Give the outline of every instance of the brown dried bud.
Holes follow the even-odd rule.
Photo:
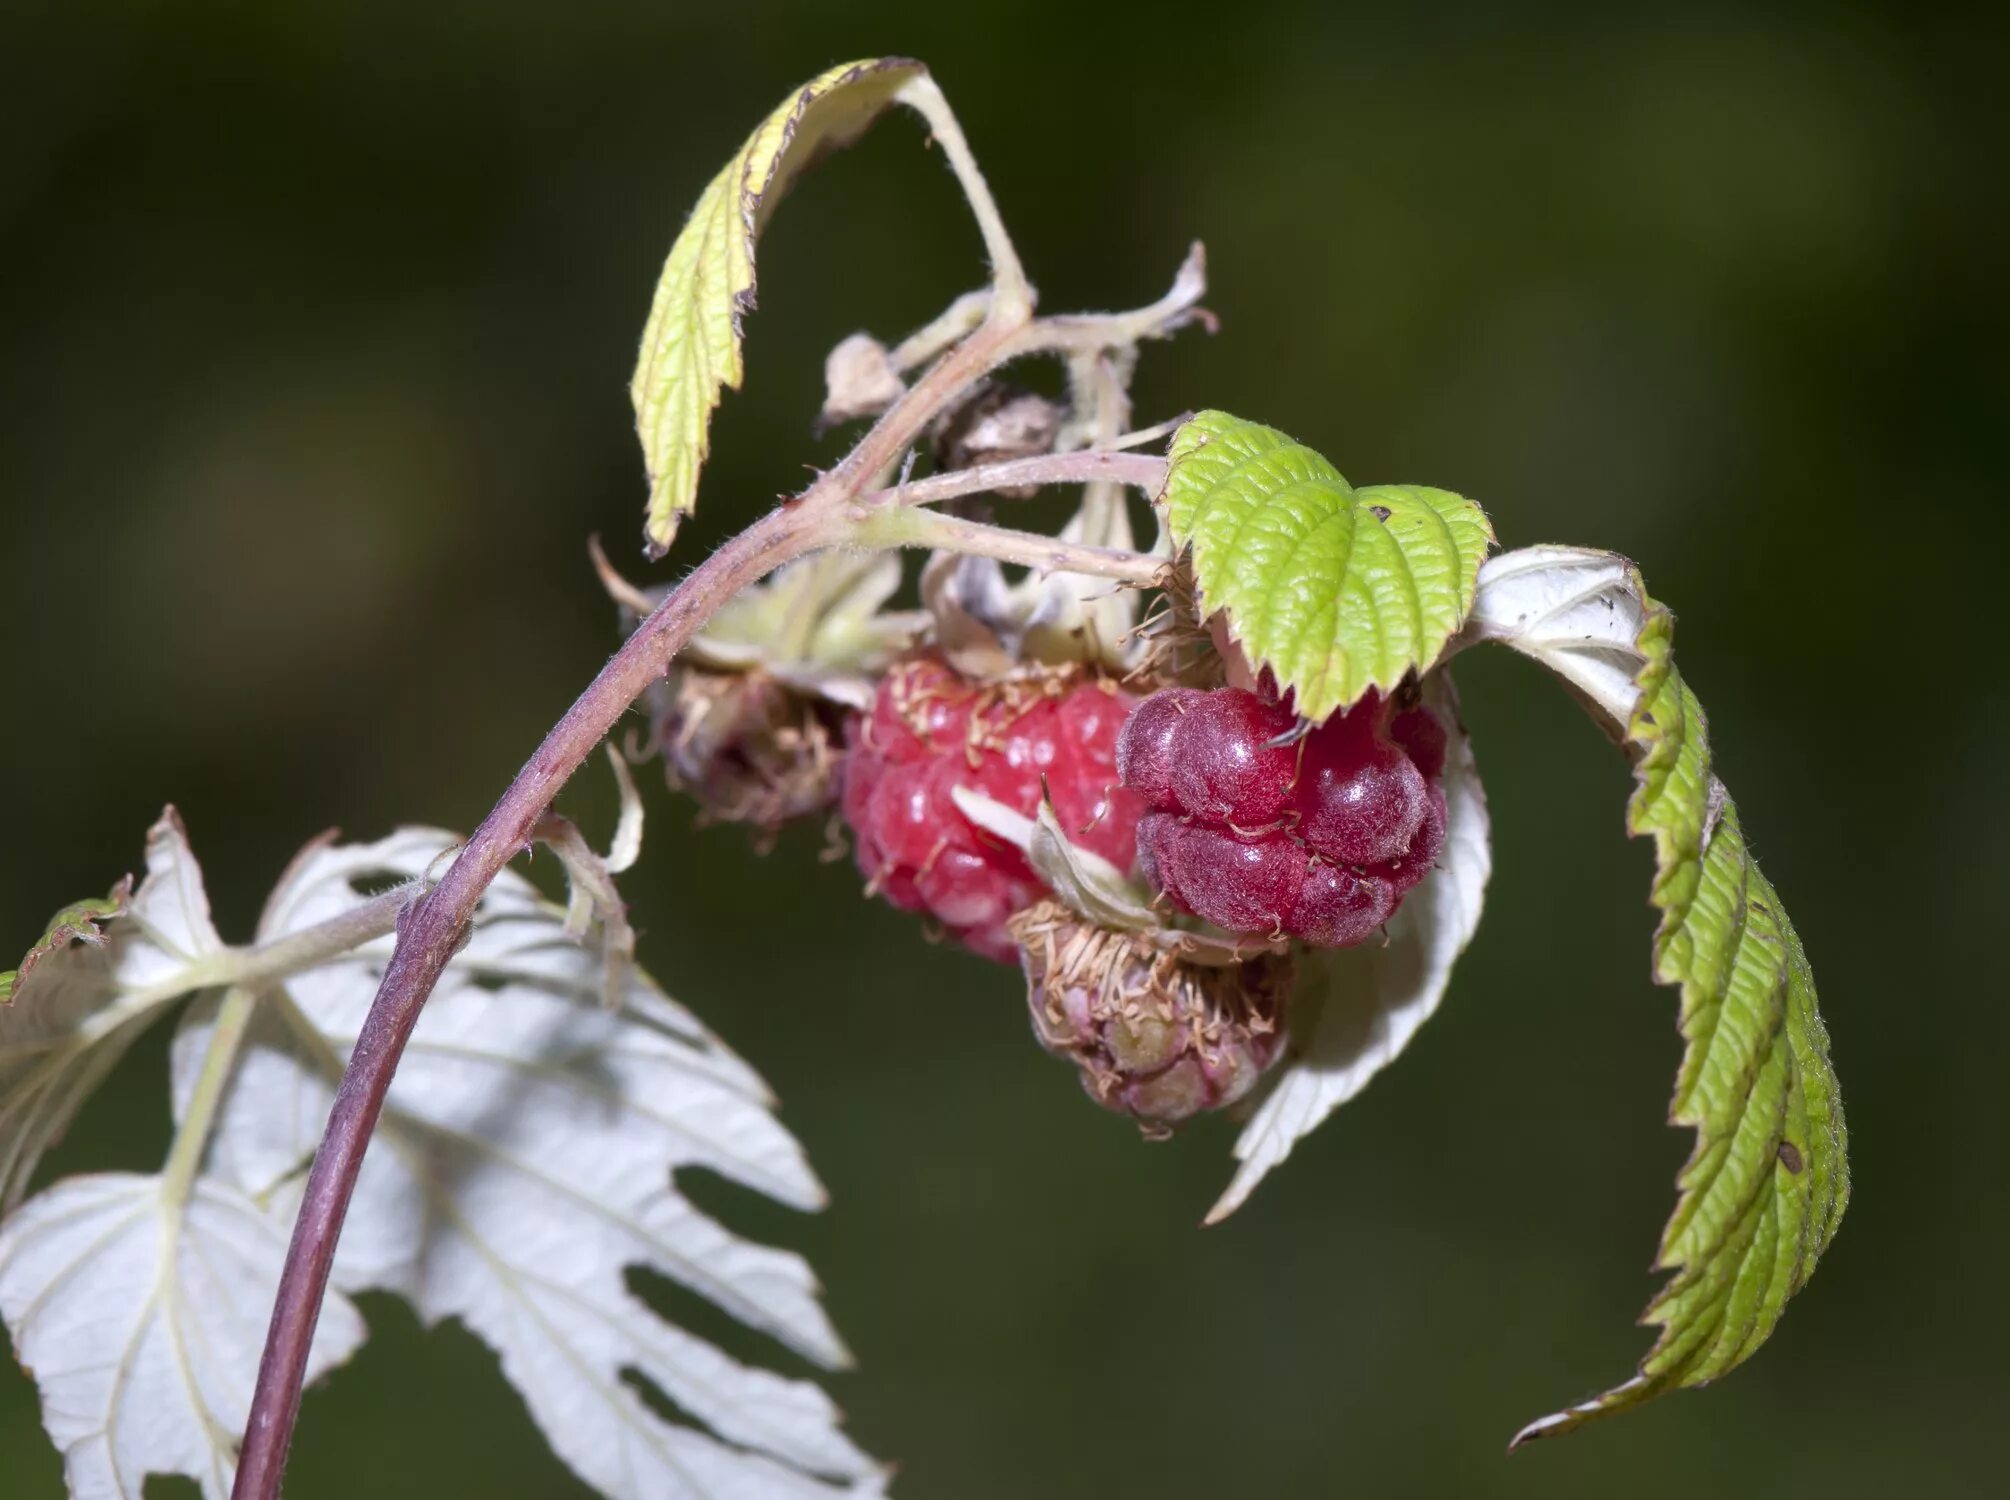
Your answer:
[[[842,734],[842,706],[795,691],[765,671],[715,671],[693,664],[676,668],[656,699],[655,729],[669,785],[694,797],[705,820],[746,823],[768,837],[785,822],[821,812],[834,804]]]
[[[818,422],[820,430],[882,412],[902,395],[906,388],[886,348],[869,335],[860,332],[841,341],[828,356],[825,369],[826,397]]]
[[[1039,394],[999,381],[981,385],[972,397],[936,421],[930,432],[933,453],[938,469],[951,470],[1041,455],[1053,451],[1064,418],[1063,408]],[[998,490],[1003,497],[1024,499],[1037,492],[1037,486]]]
[[[1077,1064],[1087,1093],[1106,1108],[1134,1117],[1147,1138],[1162,1138],[1195,1114],[1226,1107],[1245,1097],[1283,1051],[1285,1008],[1295,970],[1289,953],[1261,951],[1232,962],[1203,962],[1168,945],[1165,934],[1119,932],[1087,923],[1056,902],[1046,901],[1016,915],[1007,926],[1021,945],[1033,1029],[1044,1048]]]

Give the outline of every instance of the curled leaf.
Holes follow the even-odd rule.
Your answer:
[[[186,991],[170,982],[224,951],[210,918],[200,870],[191,855],[179,817],[170,807],[150,830],[146,848],[147,874],[135,893],[126,880],[104,900],[77,903],[60,914],[17,971],[0,980],[0,1117],[0,1214],[20,1202],[41,1156],[164,1004]]]
[[[1661,918],[1654,942],[1654,978],[1680,990],[1679,1024],[1685,1043],[1670,1120],[1697,1130],[1696,1145],[1678,1177],[1679,1200],[1661,1241],[1655,1268],[1673,1272],[1642,1317],[1661,1331],[1633,1380],[1525,1426],[1514,1444],[1567,1431],[1670,1390],[1707,1383],[1734,1369],[1762,1345],[1834,1236],[1848,1199],[1847,1129],[1808,961],[1778,896],[1751,856],[1737,808],[1712,772],[1704,711],[1674,666],[1671,612],[1650,597],[1633,565],[1615,554],[1548,546],[1502,555],[1484,567],[1467,639],[1499,641],[1554,670],[1631,754],[1637,783],[1627,811],[1628,831],[1653,841],[1657,862],[1651,899]]]
[[[1281,685],[1295,690],[1300,714],[1317,722],[1373,689],[1392,690],[1409,671],[1429,668],[1463,623],[1474,596],[1479,566],[1493,542],[1492,528],[1478,504],[1447,491],[1409,484],[1355,488],[1322,456],[1278,431],[1216,411],[1202,411],[1182,425],[1171,442],[1167,482],[1158,502],[1174,543],[1192,548],[1194,574],[1208,609],[1226,611],[1231,632],[1255,665],[1269,667]]]
[[[843,64],[812,79],[766,119],[707,187],[669,253],[656,290],[631,388],[651,489],[645,530],[649,553],[658,557],[669,548],[682,517],[694,508],[699,473],[707,456],[709,419],[725,387],[739,388],[743,378],[741,318],[755,303],[755,241],[776,204],[804,165],[820,152],[849,144],[888,106],[907,82],[926,73],[917,61],[887,58]]]

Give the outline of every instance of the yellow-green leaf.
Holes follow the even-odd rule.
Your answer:
[[[1686,1044],[1670,1112],[1672,1122],[1698,1132],[1655,1265],[1672,1273],[1643,1316],[1661,1332],[1633,1380],[1524,1427],[1514,1443],[1564,1432],[1674,1389],[1702,1385],[1732,1370],[1763,1344],[1831,1241],[1848,1199],[1847,1129],[1808,961],[1779,897],[1750,854],[1737,808],[1713,773],[1705,715],[1673,664],[1671,612],[1649,596],[1634,566],[1614,553],[1540,546],[1495,557],[1483,567],[1468,637],[1502,641],[1556,671],[1634,757],[1637,785],[1628,809],[1628,830],[1655,843],[1656,869],[1651,899],[1661,918],[1654,945],[1654,977],[1680,990],[1679,1025]]]
[[[683,517],[693,509],[700,471],[707,455],[709,421],[724,388],[742,384],[741,319],[755,302],[754,250],[757,236],[794,177],[816,154],[854,141],[910,80],[925,73],[922,64],[905,58],[858,61],[830,69],[801,88],[761,124],[706,189],[668,255],[653,302],[631,388],[651,489],[645,531],[649,553],[658,557],[668,548]]]
[[[1478,504],[1448,491],[1413,485],[1383,485],[1354,489],[1324,457],[1280,432],[1216,411],[1203,411],[1184,423],[1171,441],[1167,482],[1160,499],[1175,544],[1191,546],[1195,576],[1208,609],[1226,611],[1230,631],[1254,664],[1269,667],[1282,685],[1295,690],[1298,713],[1315,721],[1351,704],[1371,688],[1392,689],[1410,670],[1428,667],[1464,622],[1493,532]]]

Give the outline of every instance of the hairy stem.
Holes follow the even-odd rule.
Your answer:
[[[725,601],[790,560],[824,548],[855,543],[855,509],[936,417],[990,370],[1014,358],[1041,352],[1087,353],[1164,335],[1196,317],[1205,279],[1197,245],[1165,298],[1139,312],[1031,320],[1031,293],[990,199],[946,108],[938,113],[922,93],[914,105],[928,118],[972,201],[998,276],[983,321],[965,339],[935,361],[888,409],[838,466],[728,542],[683,580],[641,624],[556,725],[433,889],[415,898],[398,917],[396,945],[342,1078],[307,1181],[275,1302],[233,1490],[233,1500],[276,1500],[301,1396],[306,1363],[344,1217],[395,1068],[427,997],[454,953],[482,894],[509,859],[527,845],[561,787]],[[1061,455],[1067,462],[1111,465],[1138,455]],[[900,508],[897,488],[877,490],[872,510]],[[1066,475],[1074,481],[1114,475],[1107,469]],[[1006,545],[970,536],[975,545]]]
[[[438,885],[412,903],[399,918],[397,943],[346,1069],[305,1188],[266,1340],[233,1492],[234,1500],[276,1500],[300,1400],[306,1364],[341,1225],[395,1069],[421,1008],[450,960],[483,892],[507,862],[526,845],[560,789],[676,655],[728,599],[797,556],[842,542],[850,529],[842,509],[908,448],[933,417],[990,367],[1016,350],[1030,325],[994,301],[989,317],[967,340],[936,363],[895,403],[838,467],[725,544],[665,597],[568,710],[461,851]]]
[[[1049,454],[953,470],[862,496],[855,509],[860,514],[883,505],[918,506],[977,493],[1036,485],[1115,482],[1153,493],[1162,486],[1168,462],[1158,455],[1089,449],[1059,454]]]
[[[1111,579],[1139,586],[1155,584],[1165,567],[1165,559],[1132,551],[1080,544],[1036,533],[1020,531],[922,509],[881,510],[856,526],[851,539],[866,546],[922,548],[958,552],[1026,566],[1044,575],[1059,572]]]
[[[903,85],[897,97],[924,117],[937,144],[941,147],[964,192],[980,230],[992,268],[990,306],[994,314],[1002,311],[1010,320],[1023,321],[1032,313],[1033,292],[988,186],[944,94],[931,76],[924,72]]]
[[[561,719],[463,849],[438,885],[408,905],[399,920],[397,944],[343,1077],[307,1182],[275,1303],[233,1492],[237,1500],[276,1500],[302,1388],[305,1367],[344,1215],[397,1063],[423,1004],[453,953],[481,895],[503,866],[523,848],[560,788],[681,648],[727,598],[823,540],[797,504],[780,507],[728,543],[691,574],[628,640]]]

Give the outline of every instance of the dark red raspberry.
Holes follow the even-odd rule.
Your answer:
[[[1173,793],[1182,809],[1193,816],[1250,829],[1275,822],[1290,798],[1297,757],[1294,747],[1271,743],[1295,728],[1295,715],[1288,709],[1245,692],[1204,693],[1186,707],[1176,728],[1178,748],[1168,767]]]
[[[1132,865],[1141,800],[1121,787],[1115,759],[1118,738],[1137,701],[1104,680],[1074,669],[991,685],[964,677],[937,656],[923,654],[898,661],[881,681],[872,706],[849,722],[841,807],[856,840],[857,859],[871,887],[901,909],[929,914],[969,948],[1004,962],[1018,962],[1018,945],[1004,929],[1008,918],[1046,896],[1046,888],[1019,851],[969,822],[953,800],[955,787],[970,788],[1028,817],[1036,813],[1044,779],[1063,827],[1074,841],[1127,871]]]
[[[1290,936],[1320,947],[1359,943],[1380,928],[1436,861],[1445,838],[1445,801],[1438,785],[1448,741],[1444,724],[1420,702],[1396,703],[1371,693],[1353,708],[1287,743],[1296,722],[1288,701],[1231,688],[1211,692],[1174,688],[1145,699],[1127,723],[1116,754],[1123,781],[1154,809],[1138,825],[1138,853],[1144,877],[1176,905],[1230,932]]]

